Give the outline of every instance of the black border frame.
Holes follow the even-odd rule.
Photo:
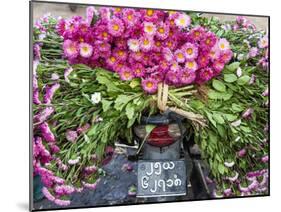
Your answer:
[[[123,5],[113,5],[93,4],[87,3],[65,2],[46,1],[34,0],[29,0],[29,211],[50,211],[59,210],[80,209],[93,208],[110,207],[127,206],[131,206],[153,204],[159,204],[183,202],[187,202],[213,200],[239,199],[260,197],[261,198],[270,197],[270,151],[270,105],[271,107],[270,98],[270,69],[271,65],[270,60],[270,24],[270,16],[268,15],[243,14],[237,13],[211,12],[207,11],[187,10],[181,9],[182,10],[174,9],[170,9],[172,10],[185,12],[186,11],[198,13],[203,13],[223,15],[230,15],[256,17],[267,18],[268,30],[269,45],[268,52],[268,90],[269,88],[268,100],[269,104],[268,105],[269,110],[268,117],[268,146],[269,150],[268,154],[269,158],[268,165],[268,194],[261,195],[243,196],[232,197],[214,198],[210,198],[194,200],[183,200],[160,202],[139,203],[129,204],[101,205],[69,207],[54,208],[42,209],[33,209],[33,156],[33,145],[32,141],[33,135],[33,103],[32,99],[33,89],[32,85],[33,69],[33,44],[32,40],[33,34],[33,3],[61,4],[67,4],[83,6],[93,6],[116,7],[121,7],[137,9],[145,9],[166,10],[170,10],[165,8],[159,9],[160,8],[142,7],[135,7]]]

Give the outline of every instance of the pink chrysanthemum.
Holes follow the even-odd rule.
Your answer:
[[[159,63],[159,66],[160,70],[165,71],[167,71],[170,66],[170,63],[167,61],[163,59],[161,59]]]
[[[185,62],[185,56],[183,51],[179,49],[174,52],[174,57],[178,63],[181,63]]]
[[[261,38],[258,43],[259,48],[267,48],[268,46],[268,38],[269,37],[265,36]]]
[[[156,33],[156,26],[151,22],[144,22],[143,25],[143,29],[144,33],[148,35],[149,36],[154,36]]]
[[[224,63],[222,61],[218,60],[217,60],[215,61],[214,61],[212,66],[214,70],[215,75],[216,75],[220,74],[224,67]]]
[[[169,25],[162,22],[158,25],[156,33],[156,37],[160,40],[165,40],[169,35]]]
[[[196,45],[192,43],[188,43],[190,42],[186,43],[185,43],[182,48],[183,51],[185,55],[185,58],[188,60],[193,60],[197,58],[198,54],[198,49]]]
[[[197,81],[199,84],[203,83],[210,80],[210,78],[211,80],[214,74],[213,70],[211,68],[207,67],[208,68],[204,68],[199,71],[199,73]]]
[[[77,57],[79,53],[78,44],[77,42],[70,40],[65,40],[63,44],[64,55],[68,58],[73,58]]]
[[[135,9],[129,9],[125,8],[124,10],[123,8],[123,19],[125,23],[128,27],[131,27],[135,25],[139,20],[139,13],[137,13]]]
[[[198,66],[195,60],[189,60],[191,61],[186,61],[185,65],[185,69],[189,70],[190,71],[195,72],[198,68]]]
[[[144,10],[140,10],[141,13],[144,20],[147,21],[156,22],[158,19],[158,12],[159,12],[158,10],[148,9],[142,9]]]
[[[233,55],[233,52],[231,50],[228,50],[221,52],[219,58],[220,61],[224,63],[228,63],[231,59]]]
[[[86,8],[86,22],[88,26],[90,26],[95,15],[98,15],[98,11],[94,8],[96,7],[90,6]]]
[[[215,34],[212,32],[207,32],[204,37],[201,41],[200,43],[202,46],[202,48],[207,49],[211,49],[214,45],[215,47],[216,41],[217,43],[217,38]]]
[[[204,36],[205,30],[203,27],[199,26],[196,26],[198,27],[193,27],[195,28],[191,29],[190,33],[190,37],[194,40],[196,41],[200,41]]]
[[[175,22],[176,26],[180,28],[180,29],[184,29],[188,27],[191,23],[191,19],[190,16],[187,15],[183,13],[179,15],[175,20]]]
[[[217,45],[218,49],[220,49],[222,51],[229,50],[230,48],[229,42],[224,38],[222,38],[218,40]]]
[[[144,53],[140,51],[136,51],[138,52],[133,52],[130,54],[130,58],[135,59],[133,60],[140,61],[141,62],[144,55]]]
[[[185,85],[193,83],[196,77],[196,75],[194,71],[191,71],[187,69],[185,69],[181,72],[180,77],[180,82]]]
[[[85,58],[87,58],[91,57],[91,56],[93,52],[93,48],[90,44],[86,43],[80,43],[79,46],[79,51],[81,56]]]
[[[138,39],[129,39],[128,42],[128,46],[130,50],[134,52],[138,52],[140,49],[140,43]]]
[[[157,85],[157,81],[155,79],[151,78],[146,78],[148,79],[143,79],[141,83],[142,87],[144,91],[150,94],[152,94],[156,92],[158,88]]]
[[[121,80],[130,80],[134,78],[134,76],[132,70],[127,67],[123,67],[118,73],[120,77]]]
[[[154,44],[153,49],[155,52],[161,52],[163,45],[163,41],[159,40],[154,40]]]
[[[154,43],[154,41],[152,37],[143,36],[142,38],[141,36],[140,43],[140,47],[142,51],[146,52],[150,51],[153,47]]]
[[[127,49],[127,39],[123,37],[118,37],[114,39],[114,43],[116,46],[117,47],[121,49]]]
[[[112,66],[116,65],[117,61],[118,62],[117,58],[113,55],[111,55],[106,61],[107,65],[111,67],[114,67]]]
[[[115,37],[117,37],[121,36],[124,31],[125,27],[124,28],[124,24],[122,20],[117,18],[115,18],[111,20],[108,23],[108,30],[111,35]]]
[[[123,12],[123,8],[119,7],[113,7],[112,9],[111,7],[113,15],[117,17],[121,17]]]
[[[169,61],[169,62],[173,60],[173,54],[169,48],[164,48],[162,52],[165,59],[165,60]]]
[[[108,29],[107,29],[106,25],[98,25],[95,30],[95,37],[100,40],[109,41],[113,40],[112,39],[112,38],[111,34],[108,33]]]
[[[208,54],[208,55],[212,61],[213,61],[219,58],[221,51],[217,48],[219,47],[216,46],[212,47]]]
[[[118,61],[126,61],[127,57],[128,56],[127,51],[121,49],[115,48],[113,51],[113,56],[114,56],[116,57]]]
[[[145,73],[144,70],[144,66],[140,63],[136,63],[138,64],[133,65],[131,68],[133,72],[136,77],[143,77]]]
[[[165,79],[167,83],[172,83],[174,85],[178,85],[180,82],[180,74],[182,70],[178,70],[174,71],[173,70],[169,70],[166,74],[166,79]]]
[[[104,41],[97,40],[94,42],[95,48],[99,49],[99,51],[103,52],[107,52],[111,50],[111,45],[108,43]]]
[[[178,41],[177,41],[176,37],[169,37],[164,41],[165,43],[164,42],[165,46],[165,47],[170,48],[168,49],[175,50],[176,49],[178,45]]]
[[[62,36],[63,36],[66,29],[66,23],[65,19],[60,19],[57,24],[56,26],[56,30],[59,35]]]
[[[100,7],[98,11],[100,15],[102,21],[105,22],[106,22],[110,20],[111,13],[110,8],[106,7]]]
[[[208,54],[202,54],[197,58],[197,62],[200,68],[206,67],[209,63],[210,59],[210,58]]]
[[[174,61],[171,63],[170,70],[175,72],[176,71],[177,71],[181,68],[177,61]]]

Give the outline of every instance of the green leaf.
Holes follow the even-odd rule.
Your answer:
[[[107,110],[111,107],[110,106],[113,102],[114,101],[109,101],[104,99],[100,102],[102,103],[102,107],[104,112],[109,111]]]
[[[210,89],[208,93],[208,97],[211,99],[215,100],[219,99],[219,93],[214,90]]]
[[[190,102],[191,107],[195,108],[197,110],[203,109],[204,108],[204,104],[200,101],[198,100],[194,100]]]
[[[231,83],[236,81],[237,80],[237,76],[234,74],[224,74],[224,81]]]
[[[217,129],[219,134],[222,138],[225,138],[226,134],[226,131],[223,125],[217,125]]]
[[[224,120],[222,116],[223,115],[221,115],[217,113],[216,113],[212,115],[214,116],[213,117],[215,121],[219,124],[224,124]]]
[[[133,104],[129,103],[131,104],[127,104],[126,109],[126,115],[129,120],[133,118],[135,109]]]
[[[252,132],[250,128],[248,127],[242,126],[240,127],[241,129],[242,130],[246,133],[251,133]]]
[[[208,119],[213,125],[214,126],[216,127],[216,123],[212,117],[212,115],[210,113],[206,112],[205,112]]]
[[[213,80],[212,84],[214,88],[218,91],[225,92],[226,91],[226,87],[225,87],[224,83],[218,80]]]
[[[218,170],[220,174],[224,174],[225,170],[225,168],[223,164],[219,164],[218,166]]]
[[[131,99],[130,98],[129,96],[121,94],[122,95],[118,95],[117,99],[116,97],[114,108],[119,111],[121,111]]]
[[[224,114],[224,117],[228,120],[226,121],[232,122],[236,120],[237,119],[237,115],[229,114]]]
[[[136,88],[134,87],[140,86],[140,79],[138,78],[136,78],[132,80],[129,85],[130,85],[131,88]]]
[[[232,105],[232,110],[235,112],[240,112],[244,110],[244,107],[238,104],[234,103]]]
[[[231,63],[231,64],[226,66],[227,69],[233,72],[237,70],[236,69],[240,66],[240,62],[235,62]]]
[[[244,85],[249,82],[249,80],[252,78],[250,76],[246,75],[245,75],[241,77],[237,80],[237,83],[240,85]]]

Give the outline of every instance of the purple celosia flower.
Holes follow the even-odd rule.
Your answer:
[[[252,74],[250,79],[249,82],[250,85],[254,84],[256,81],[256,75],[254,74]]]
[[[60,206],[66,206],[70,205],[71,201],[70,203],[70,200],[66,200],[56,199],[55,198],[54,203]]]
[[[90,6],[86,8],[86,21],[88,25],[89,26],[90,26],[95,15],[98,15],[98,11],[94,8],[96,7]]]
[[[94,173],[99,170],[98,169],[95,165],[91,165],[93,166],[88,166],[84,168],[84,170],[85,174],[89,175]]]
[[[34,58],[35,60],[39,60],[41,57],[41,46],[37,43],[36,42],[33,46],[33,50]]]
[[[46,198],[50,201],[54,202],[55,200],[55,198],[46,187],[43,187],[42,190],[42,192]]]
[[[79,55],[79,51],[78,44],[77,42],[70,40],[65,40],[63,44],[64,55],[68,58],[75,58]]]
[[[85,58],[87,58],[91,57],[91,56],[93,52],[93,48],[90,44],[86,43],[80,43],[79,46],[79,51],[81,56]]]
[[[47,107],[45,108],[34,116],[34,121],[37,123],[41,123],[47,120],[54,111],[54,108],[49,106],[50,107]]]
[[[256,180],[253,180],[252,182],[248,187],[249,190],[252,191],[258,188],[259,184],[260,183]]]
[[[45,93],[44,97],[43,98],[44,100],[42,101],[46,104],[50,104],[53,97],[56,91],[60,88],[60,84],[58,83],[56,83],[50,86],[46,86]]]
[[[222,198],[223,196],[224,195],[220,195],[216,193],[218,192],[214,189],[212,195],[214,198]]]
[[[247,152],[245,148],[241,149],[241,150],[237,152],[237,156],[240,157],[240,158],[245,156]]]
[[[269,92],[268,86],[262,94],[262,96],[268,96]]]
[[[40,124],[39,128],[41,131],[41,133],[45,141],[46,140],[48,142],[55,142],[55,137],[50,128],[49,129],[49,125],[45,122],[41,123],[43,124]]]
[[[96,189],[97,186],[100,181],[100,179],[97,179],[95,183],[91,184],[90,183],[82,182],[83,186],[90,189]]]
[[[115,18],[111,20],[108,23],[108,31],[112,36],[117,37],[121,36],[124,31],[125,27],[124,28],[124,24],[122,20],[118,18]]]
[[[225,189],[223,193],[225,197],[227,197],[231,196],[232,192],[231,188],[227,188],[229,189]]]
[[[197,58],[198,54],[198,49],[196,45],[191,43],[188,43],[184,44],[182,48],[185,55],[185,58],[188,60],[193,60]]]
[[[239,173],[237,172],[234,173],[236,174],[232,177],[228,177],[227,179],[231,182],[233,182],[237,181],[238,177],[239,177]]]
[[[254,108],[248,108],[247,110],[243,112],[242,117],[248,119],[249,117],[250,119],[254,110],[252,109]]]
[[[73,193],[75,190],[73,186],[65,185],[58,185],[60,186],[55,186],[54,190],[57,195],[61,196],[65,195],[69,195]]]
[[[79,162],[81,158],[79,155],[77,158],[68,160],[68,164],[72,165],[76,165],[75,164],[79,163]]]
[[[270,156],[266,155],[262,157],[261,160],[263,163],[267,163],[269,161],[269,157]]]
[[[61,151],[60,150],[60,149],[57,145],[53,144],[54,145],[50,145],[50,148],[51,154],[55,154]]]
[[[86,123],[86,124],[78,128],[77,129],[77,133],[79,133],[79,134],[87,132],[87,131],[90,127],[91,125],[88,123]]]
[[[144,91],[150,94],[152,94],[156,92],[158,88],[157,81],[155,79],[151,78],[146,78],[148,79],[143,79],[141,83],[142,87]]]
[[[40,90],[36,89],[34,90],[33,91],[33,103],[38,105],[42,103],[41,102],[39,98],[39,91]]]
[[[73,70],[73,69],[74,68],[70,67],[66,69],[64,73],[64,75],[65,81],[69,83],[70,82],[68,77],[71,73]]]
[[[67,130],[66,135],[66,139],[69,141],[73,143],[75,143],[78,136],[77,132],[73,130]]]

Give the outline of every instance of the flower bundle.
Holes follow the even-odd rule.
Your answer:
[[[135,78],[142,78],[142,88],[148,93],[155,93],[157,90],[157,84],[161,82],[179,87],[195,83],[201,84],[219,75],[225,64],[229,62],[232,57],[232,52],[230,49],[229,43],[225,38],[220,39],[212,32],[200,26],[194,27],[190,27],[191,19],[187,14],[180,12],[170,12],[155,10],[129,9],[118,9],[100,8],[98,11],[92,8],[88,8],[87,13],[87,18],[75,17],[67,20],[61,19],[57,26],[57,32],[62,36],[64,41],[63,45],[64,55],[71,64],[85,64],[91,67],[101,67],[119,74],[121,80],[131,80]],[[95,22],[93,22],[95,16],[97,16]]]
[[[178,108],[191,115],[190,123],[194,133],[195,142],[200,146],[204,158],[211,168],[211,175],[207,178],[207,182],[215,181],[217,185],[214,197],[245,196],[267,193],[268,183],[268,61],[268,37],[263,31],[259,31],[243,17],[239,17],[236,22],[222,23],[214,19],[209,19],[193,14],[148,10],[109,8],[96,9],[89,6],[85,19],[76,16],[70,19],[57,19],[47,16],[35,24],[34,33],[34,58],[33,83],[34,137],[33,141],[34,173],[40,175],[45,187],[43,192],[47,198],[57,204],[66,205],[70,204],[68,197],[71,193],[80,191],[84,188],[95,188],[103,172],[100,167],[110,158],[113,151],[111,147],[117,138],[132,140],[132,126],[139,121],[142,115],[152,115],[160,112],[157,106],[157,83],[169,83],[167,106]],[[203,128],[202,121],[207,124]]]

